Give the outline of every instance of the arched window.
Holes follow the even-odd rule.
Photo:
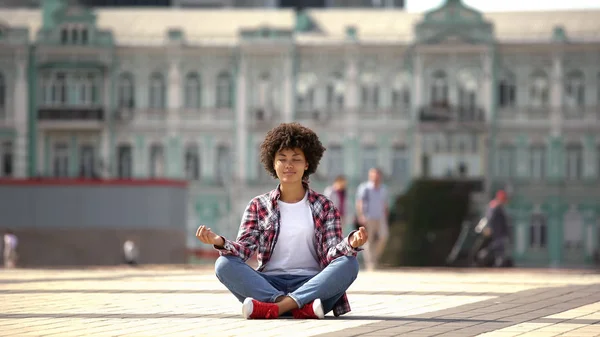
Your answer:
[[[310,111],[314,109],[315,92],[315,88],[317,84],[317,78],[315,74],[310,72],[306,72],[298,75],[297,80],[296,88],[297,98],[297,109],[300,111]]]
[[[134,78],[131,73],[125,72],[127,73],[123,73],[119,76],[118,85],[118,104],[120,108],[135,108],[135,89]]]
[[[444,105],[448,104],[448,81],[446,73],[443,71],[439,70],[434,72],[432,76],[431,87],[431,92],[430,103],[433,105]]]
[[[216,99],[216,108],[231,108],[233,104],[233,85],[231,75],[227,72],[222,72],[217,76]]]
[[[369,109],[377,109],[379,105],[379,82],[380,80],[378,74],[371,72],[366,72],[361,74],[360,80],[361,84],[361,104],[362,108]]]
[[[158,73],[153,73],[150,78],[149,103],[149,107],[153,109],[164,109],[166,106],[166,88],[164,78],[162,74]]]
[[[464,69],[457,73],[458,90],[458,101],[460,107],[464,109],[471,110],[475,108],[477,104],[478,83],[477,78],[474,72],[468,69]]]
[[[343,108],[344,104],[345,91],[346,87],[343,76],[340,72],[336,72],[332,74],[332,75],[327,85],[327,108],[331,110],[338,110]]]
[[[405,72],[401,72],[394,77],[392,84],[392,106],[394,109],[409,108],[410,106],[410,97],[411,77],[409,73]]]
[[[185,88],[184,105],[186,109],[199,109],[201,106],[201,84],[200,77],[196,72],[191,72],[186,75],[185,82]]]
[[[132,149],[131,145],[127,144],[119,145],[117,149],[118,177],[122,179],[130,179],[133,175],[133,158]]]
[[[584,76],[582,72],[578,70],[576,70],[568,73],[565,79],[564,88],[564,92],[565,106],[572,108],[581,107],[585,106],[585,97]]]
[[[547,74],[543,71],[539,70],[534,72],[531,76],[530,81],[530,102],[531,106],[538,108],[548,106],[549,102],[549,82]]]
[[[195,144],[187,144],[185,151],[185,167],[186,179],[191,180],[200,180],[200,159],[198,146]]]
[[[153,144],[150,148],[150,162],[149,169],[150,167],[149,177],[153,178],[162,177],[164,176],[165,163],[164,150],[163,146],[160,144]]]
[[[497,93],[498,105],[502,108],[515,107],[516,103],[516,83],[514,74],[512,72],[505,70],[500,76],[498,84]]]

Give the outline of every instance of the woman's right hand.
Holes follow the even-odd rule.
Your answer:
[[[205,228],[207,227],[203,225],[198,228],[198,229],[196,233],[196,237],[203,243],[217,246],[222,246],[224,245],[224,241],[222,237],[213,232],[212,232],[210,228]]]

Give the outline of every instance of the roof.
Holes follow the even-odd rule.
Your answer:
[[[95,9],[99,29],[112,30],[117,44],[125,45],[134,44],[164,44],[169,29],[178,28],[182,30],[186,39],[191,42],[204,41],[231,43],[237,41],[239,30],[267,26],[273,28],[294,30],[295,24],[295,15],[292,10],[276,9],[210,9],[150,8]],[[401,10],[379,9],[314,9],[306,11],[320,31],[316,33],[300,33],[296,35],[299,42],[309,41],[326,42],[345,39],[347,28],[352,26],[356,28],[358,39],[364,41],[377,40],[407,42],[414,40],[414,25],[423,18],[423,13],[412,13]],[[496,38],[501,41],[530,40],[550,40],[555,26],[562,26],[571,40],[600,40],[600,9],[589,10],[508,12],[483,13],[484,18],[493,24]],[[31,39],[35,37],[41,25],[42,15],[39,9],[0,9],[0,24],[29,28]]]

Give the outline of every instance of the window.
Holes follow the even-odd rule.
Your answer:
[[[301,111],[311,111],[314,109],[315,91],[315,87],[317,83],[317,78],[315,74],[311,73],[303,73],[298,75],[296,87],[297,95],[297,109]]]
[[[458,104],[461,108],[467,112],[473,112],[473,110],[477,104],[477,98],[478,84],[477,79],[474,73],[467,69],[458,72],[457,76],[458,86],[458,98],[459,102]]]
[[[150,170],[149,175],[151,178],[155,178],[164,177],[164,168],[165,164],[164,151],[163,146],[159,144],[153,144],[150,148],[150,167],[149,165]]]
[[[431,87],[431,97],[430,101],[432,105],[443,105],[448,104],[448,84],[447,77],[445,72],[440,70],[433,73]]]
[[[14,165],[13,161],[14,157],[13,150],[13,143],[10,141],[5,141],[1,143],[0,152],[0,177],[11,177],[13,174],[13,165]]]
[[[158,73],[153,73],[150,78],[149,103],[149,107],[152,109],[165,109],[166,107],[165,100],[166,102],[166,91],[164,79],[162,75]]]
[[[79,24],[69,24],[62,27],[60,31],[60,44],[87,44],[89,40],[89,33],[87,27],[83,26]]]
[[[342,146],[338,145],[330,145],[325,153],[326,157],[327,177],[329,181],[333,181],[338,175],[343,175],[345,170],[344,155]]]
[[[516,151],[514,146],[508,145],[503,145],[498,148],[496,159],[497,164],[496,169],[496,173],[498,177],[503,178],[509,178],[513,177],[515,173],[516,161]]]
[[[549,83],[548,78],[545,72],[538,70],[531,75],[530,84],[530,102],[531,106],[536,108],[547,107],[549,103]]]
[[[514,74],[510,73],[512,72],[505,71],[503,75],[500,78],[498,85],[498,94],[497,92],[498,105],[502,108],[515,107],[516,103],[516,87]]]
[[[546,148],[541,146],[534,146],[530,148],[530,172],[531,178],[538,180],[545,178],[546,171],[545,170],[546,152]]]
[[[184,103],[186,109],[200,109],[201,105],[201,89],[200,76],[194,72],[187,74],[185,81],[185,92]]]
[[[257,88],[256,94],[257,94],[255,98],[257,106],[265,108],[272,106],[272,93],[271,78],[269,73],[262,73],[259,78],[256,88]]]
[[[408,168],[409,157],[408,152],[405,146],[399,146],[394,146],[392,150],[392,180],[400,182],[405,182],[407,177],[409,173]]]
[[[99,103],[99,76],[93,73],[88,73],[82,72],[74,74],[71,79],[74,87],[75,87],[74,94],[75,94],[73,103],[76,105],[83,105],[87,106],[92,105]]]
[[[531,248],[537,249],[546,247],[547,236],[547,232],[546,217],[542,214],[535,214],[531,216],[530,225],[530,231],[529,242]]]
[[[200,165],[199,150],[197,144],[190,144],[186,146],[185,153],[185,167],[186,179],[191,180],[200,180]]]
[[[225,72],[221,72],[217,77],[216,100],[216,108],[232,108],[233,104],[233,85],[230,73]]]
[[[66,73],[62,72],[58,72],[53,76],[52,83],[52,87],[51,98],[52,104],[61,105],[68,104],[68,99],[67,78]]]
[[[378,76],[374,73],[367,72],[362,74],[360,79],[361,83],[361,104],[362,108],[372,110],[378,108],[379,104],[379,81]]]
[[[67,143],[55,143],[53,150],[53,176],[59,178],[69,177],[69,158],[70,156],[69,151],[69,147]]]
[[[582,72],[577,70],[568,73],[566,77],[564,90],[565,106],[570,108],[583,107],[585,104],[585,97],[584,76]]]
[[[271,176],[264,167],[260,159],[260,148],[261,144],[259,143],[256,147],[257,155],[255,156],[257,161],[257,177],[258,181],[267,181],[271,180]]]
[[[224,184],[228,183],[228,179],[230,179],[231,175],[230,169],[232,165],[230,154],[230,150],[228,146],[224,145],[220,145],[217,149],[216,173],[216,182],[220,184]]]
[[[5,113],[4,109],[6,108],[6,100],[7,102],[6,93],[7,91],[5,79],[4,75],[0,72],[0,118],[4,117],[4,113]]]
[[[118,145],[117,153],[118,157],[118,177],[122,179],[129,179],[133,177],[132,170],[132,165],[133,161],[132,154],[132,147],[126,144]]]
[[[128,73],[124,73],[119,76],[118,87],[118,103],[120,108],[128,108],[130,109],[135,107],[135,93],[134,78],[132,74]]]
[[[326,100],[327,109],[333,111],[342,109],[344,105],[345,89],[345,85],[343,76],[339,73],[334,73],[329,81],[327,85]]]
[[[90,145],[84,145],[80,147],[79,162],[79,176],[82,178],[92,178],[96,176],[95,168],[96,164],[95,154],[95,150],[94,146]]]
[[[378,167],[378,150],[376,146],[372,145],[367,145],[363,147],[362,156],[362,165],[361,178],[366,178],[368,175],[368,171],[372,168]]]
[[[583,149],[581,145],[577,144],[571,144],[566,147],[566,178],[570,180],[581,180],[583,173]]]
[[[392,107],[395,109],[410,108],[410,93],[411,81],[409,73],[401,73],[396,76],[392,84]]]

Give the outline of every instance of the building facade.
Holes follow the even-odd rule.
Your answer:
[[[167,178],[188,180],[188,248],[200,248],[193,235],[198,224],[207,224],[227,237],[235,236],[243,209],[252,197],[276,186],[258,162],[258,148],[266,131],[282,122],[298,121],[318,131],[327,150],[320,167],[310,184],[320,191],[338,174],[346,174],[353,189],[365,178],[369,167],[380,166],[394,195],[402,192],[416,176],[462,176],[484,182],[486,192],[479,196],[482,207],[495,189],[506,188],[512,197],[508,208],[512,219],[515,257],[520,265],[579,265],[591,263],[599,242],[600,194],[600,47],[598,11],[483,13],[454,0],[425,13],[408,13],[400,10],[314,9],[296,13],[290,10],[196,9],[90,9],[71,6],[60,0],[46,0],[40,9],[0,9],[0,176],[17,178],[48,177]]]

